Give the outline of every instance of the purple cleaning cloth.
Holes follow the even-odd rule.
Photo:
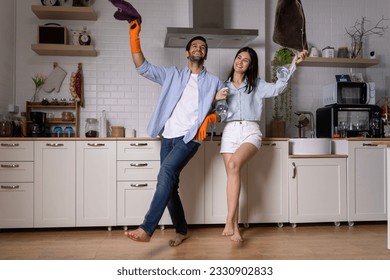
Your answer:
[[[126,20],[130,22],[136,19],[141,25],[142,20],[141,16],[135,8],[129,3],[123,0],[109,0],[114,6],[118,8],[118,9],[114,14],[114,18],[118,19],[119,20]]]

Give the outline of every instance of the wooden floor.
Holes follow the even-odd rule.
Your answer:
[[[174,234],[174,230],[168,227],[164,230],[157,229],[150,243],[137,243],[124,236],[124,228],[113,228],[111,232],[104,228],[5,230],[0,230],[0,259],[7,260],[126,260],[134,259],[141,260],[219,260],[226,259],[243,260],[247,259],[282,260],[390,260],[390,252],[387,248],[387,223],[357,223],[352,227],[343,224],[338,228],[331,224],[299,224],[295,229],[288,224],[281,228],[274,225],[252,225],[248,228],[241,230],[246,241],[239,243],[231,242],[228,237],[221,236],[222,225],[191,226],[191,237],[178,247],[173,248],[168,246],[168,241]]]

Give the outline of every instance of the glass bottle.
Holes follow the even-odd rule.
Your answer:
[[[87,118],[86,121],[85,132],[85,136],[88,137],[98,137],[99,131],[99,124],[97,119],[95,118]]]
[[[216,103],[215,107],[215,111],[221,118],[221,122],[222,122],[227,118],[228,106],[226,99],[220,99],[222,100],[217,100]]]

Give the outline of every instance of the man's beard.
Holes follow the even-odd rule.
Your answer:
[[[203,64],[205,60],[205,58],[201,56],[194,56],[190,54],[189,56],[189,60],[193,63],[195,63],[199,65],[203,65]]]

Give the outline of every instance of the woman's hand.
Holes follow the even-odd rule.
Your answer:
[[[308,54],[308,50],[303,50],[303,51],[298,53],[297,56],[296,64],[298,64],[304,60],[307,56]]]
[[[227,99],[228,95],[229,95],[229,91],[228,87],[224,87],[226,88],[223,88],[219,91],[217,92],[215,96],[215,100],[220,100]]]

